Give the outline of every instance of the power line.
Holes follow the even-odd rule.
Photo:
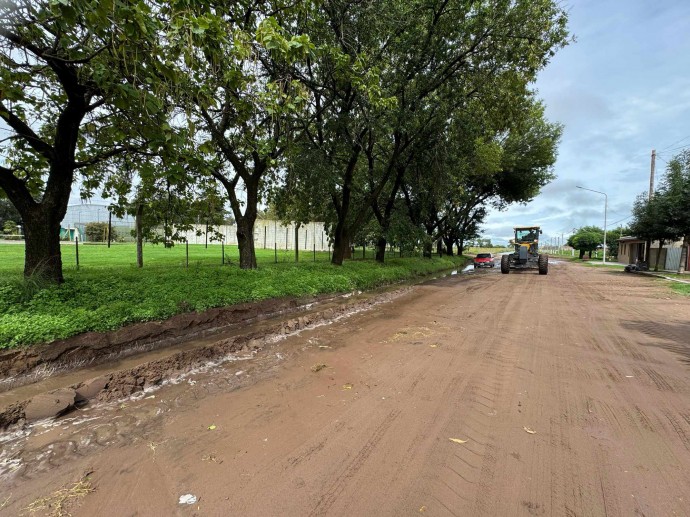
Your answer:
[[[660,151],[662,152],[679,143],[690,138],[690,135],[687,136],[671,144],[665,148]]]
[[[628,216],[613,223],[610,223],[609,226],[612,226],[618,223],[626,220],[627,219],[631,218],[633,216],[632,214]]]
[[[675,149],[670,149],[667,151],[665,152],[672,152],[678,150],[687,149],[685,148],[690,148],[690,144],[689,144],[687,145],[686,145],[674,148]]]

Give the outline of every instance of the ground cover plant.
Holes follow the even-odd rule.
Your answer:
[[[690,284],[688,284],[674,283],[676,282],[672,283],[671,288],[676,292],[686,295],[690,296]]]
[[[391,258],[384,264],[375,262],[371,253],[370,258],[346,261],[343,268],[336,268],[329,263],[327,253],[307,254],[302,254],[299,264],[294,262],[294,251],[280,253],[279,262],[275,264],[274,250],[258,250],[259,269],[242,271],[237,265],[238,249],[233,246],[226,246],[226,255],[231,264],[222,266],[220,246],[189,245],[190,260],[187,268],[185,246],[177,246],[171,249],[150,245],[145,248],[146,266],[142,269],[136,267],[135,247],[131,244],[118,244],[109,249],[105,246],[79,246],[81,268],[66,265],[64,285],[42,285],[34,279],[22,279],[23,247],[18,245],[0,245],[0,349],[53,341],[88,331],[108,331],[130,323],[168,318],[176,314],[277,297],[291,297],[361,290],[464,265],[465,257],[435,257],[430,260],[417,257]],[[74,245],[63,245],[63,256],[69,257],[75,254]]]

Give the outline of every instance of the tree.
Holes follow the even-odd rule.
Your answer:
[[[108,238],[108,232],[109,226],[107,222],[90,222],[85,225],[85,233],[89,241],[94,242],[105,242]],[[117,237],[117,233],[111,229],[110,234],[110,239],[114,241]]]
[[[658,266],[662,248],[665,242],[674,240],[678,237],[678,233],[676,229],[670,226],[668,198],[663,191],[659,195],[655,195],[649,200],[645,194],[639,195],[633,206],[633,219],[630,225],[630,231],[637,237],[651,242],[655,240],[659,242],[654,271],[658,271]]]
[[[567,244],[573,248],[579,250],[579,258],[583,259],[586,252],[589,253],[590,260],[591,258],[592,251],[603,245],[603,230],[594,226],[586,226],[581,228],[575,233],[569,237]]]
[[[15,226],[13,233],[17,232],[16,225],[21,221],[21,217],[10,201],[6,199],[0,198],[0,226],[4,226],[7,221],[12,221]]]
[[[690,212],[688,208],[690,204],[690,150],[685,150],[669,162],[660,188],[656,196],[663,197],[667,208],[667,223],[676,235],[683,237],[682,251],[678,269],[678,273],[684,273],[688,258],[687,254],[690,243]]]
[[[335,50],[331,54],[336,59],[308,67],[303,82],[313,93],[312,111],[315,115],[306,131],[301,154],[312,154],[321,165],[319,172],[310,167],[302,170],[324,183],[323,193],[332,200],[334,215],[334,264],[341,264],[352,234],[365,223],[372,209],[381,226],[377,249],[384,250],[388,223],[403,185],[403,177],[415,154],[421,152],[429,139],[428,125],[442,126],[454,106],[464,106],[466,100],[475,96],[486,96],[488,105],[496,83],[523,85],[534,79],[536,73],[565,39],[565,14],[554,3],[542,2],[532,10],[532,4],[477,4],[465,1],[395,2],[382,0],[378,2],[331,2],[325,10],[325,19],[308,31],[316,43]]]
[[[2,230],[4,235],[12,235],[16,233],[17,232],[16,223],[13,221],[8,219],[3,222]]]
[[[619,239],[626,235],[630,235],[631,233],[630,229],[627,227],[620,226],[612,230],[608,230],[607,241],[608,253],[610,256],[617,257],[619,250]]]
[[[302,104],[304,92],[300,84],[282,71],[292,60],[303,59],[313,48],[306,34],[290,35],[279,24],[276,17],[283,19],[285,27],[295,26],[293,18],[301,9],[300,1],[290,7],[281,1],[270,2],[219,2],[199,5],[192,9],[184,3],[170,12],[170,48],[178,63],[177,80],[172,91],[173,102],[181,108],[197,146],[190,151],[201,155],[208,163],[199,167],[200,171],[215,178],[225,189],[236,224],[241,269],[252,269],[257,267],[254,245],[254,227],[260,202],[264,199],[268,176],[276,171],[292,130],[289,120]]]
[[[22,217],[26,239],[24,276],[38,274],[53,282],[63,282],[59,232],[75,177],[79,174],[86,178],[96,175],[101,164],[118,155],[145,150],[154,139],[165,139],[165,131],[160,127],[161,104],[146,84],[169,70],[156,60],[159,24],[147,1],[113,2],[30,0],[10,0],[0,4],[0,85],[0,117],[8,127],[9,136],[0,139],[5,164],[0,166],[0,186]]]

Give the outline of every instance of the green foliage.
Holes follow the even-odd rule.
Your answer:
[[[108,223],[104,222],[90,222],[85,225],[85,232],[88,242],[104,242],[108,240]],[[114,229],[111,229],[111,233],[110,237],[111,241],[115,241],[117,238],[117,234]]]
[[[603,238],[604,234],[602,229],[594,226],[586,226],[581,228],[575,233],[568,238],[567,245],[572,247],[580,251],[580,257],[581,259],[586,251],[590,253],[603,245]]]
[[[20,215],[10,201],[1,197],[2,195],[2,190],[0,190],[0,225],[4,229],[7,221],[15,222],[15,227],[12,232],[13,233],[17,232],[16,226],[17,222],[21,221],[21,217]]]
[[[620,226],[613,229],[608,230],[607,235],[607,246],[609,255],[614,257],[618,257],[619,244],[618,240],[622,237],[631,235],[630,227],[624,227]]]
[[[3,234],[8,235],[12,235],[17,233],[17,226],[14,220],[6,220],[3,224]]]
[[[108,250],[105,246],[80,246],[81,267],[79,272],[72,267],[66,268],[66,282],[59,286],[21,280],[20,268],[21,256],[19,246],[0,245],[0,348],[14,347],[64,338],[87,331],[107,331],[135,322],[164,319],[181,312],[194,311],[276,297],[293,297],[366,289],[462,265],[462,259],[436,258],[432,260],[415,258],[391,259],[384,265],[368,260],[347,261],[344,267],[336,269],[327,262],[327,254],[319,253],[317,262],[284,262],[273,264],[273,250],[264,250],[260,256],[260,270],[241,270],[236,266],[237,248],[226,246],[226,253],[236,258],[233,266],[220,267],[220,247],[190,246],[190,255],[197,266],[185,269],[184,250],[153,245],[146,246],[147,266],[142,270],[135,268],[134,245],[118,244]],[[74,246],[64,245],[62,255],[73,254]],[[291,251],[283,260],[293,256]]]
[[[678,293],[690,296],[690,285],[673,282],[671,285],[671,288]]]

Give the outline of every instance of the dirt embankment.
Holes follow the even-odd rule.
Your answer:
[[[104,401],[118,400],[160,384],[165,380],[208,365],[241,351],[255,351],[279,337],[331,321],[341,316],[361,310],[397,296],[407,289],[402,288],[365,299],[342,299],[342,303],[332,303],[322,309],[308,310],[317,300],[269,300],[265,302],[209,311],[198,314],[181,315],[163,322],[153,322],[135,325],[110,333],[91,333],[48,345],[3,354],[2,361],[7,372],[21,371],[25,374],[40,365],[67,368],[88,363],[102,362],[119,354],[136,353],[169,345],[198,334],[202,331],[235,328],[278,316],[277,321],[240,331],[237,335],[185,350],[173,352],[168,356],[148,361],[144,360],[136,366],[107,373],[85,381],[38,394],[0,409],[0,429],[4,430],[13,425],[62,415],[93,400]],[[22,371],[22,360],[29,362]],[[294,316],[298,311],[304,311],[302,315]]]
[[[112,358],[168,346],[196,336],[228,329],[288,312],[297,310],[307,304],[332,297],[321,296],[308,299],[273,299],[198,312],[181,314],[163,321],[154,321],[135,324],[110,332],[90,332],[45,344],[0,351],[0,379],[16,379],[12,386],[25,382],[32,377],[40,377],[40,372],[66,370],[80,366],[97,364]],[[10,382],[0,383],[0,391],[7,388]]]

